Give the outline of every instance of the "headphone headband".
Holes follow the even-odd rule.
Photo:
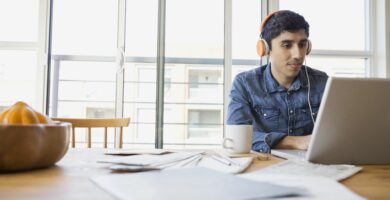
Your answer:
[[[272,12],[266,16],[263,20],[260,25],[260,32],[262,30],[269,19],[274,15],[279,12],[283,11],[285,10],[278,10],[280,11],[276,11]]]

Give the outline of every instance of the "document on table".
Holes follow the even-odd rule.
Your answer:
[[[191,168],[173,169],[161,171],[155,171],[130,174],[123,174],[119,175],[115,174],[92,177],[91,180],[103,189],[119,199],[126,200],[152,200],[156,199],[169,200],[196,200],[200,199],[205,200],[209,200],[222,199],[227,200],[250,199],[257,199],[294,196],[292,197],[303,196],[307,193],[305,189],[289,186],[283,186],[241,178],[233,175],[199,167],[200,168]]]
[[[316,164],[305,161],[295,160],[287,160],[282,162],[256,171],[256,173],[267,174],[283,174],[290,175],[313,176],[318,176],[327,177],[337,181],[339,181],[349,177],[360,171],[362,167],[351,165],[330,165]]]
[[[307,195],[297,198],[290,198],[293,200],[306,200],[321,199],[323,200],[336,199],[361,200],[366,199],[356,194],[343,185],[332,179],[318,176],[301,176],[297,175],[277,174],[266,174],[262,173],[252,172],[253,173],[248,173],[237,175],[238,177],[245,178],[256,181],[261,181],[273,184],[284,186],[292,186],[302,188],[307,191]],[[281,198],[284,199],[291,199],[289,198]]]
[[[252,162],[254,158],[252,157],[230,158],[228,156],[220,154],[216,152],[212,153],[198,152],[175,152],[177,153],[172,153],[160,155],[153,155],[147,154],[143,155],[121,156],[109,156],[97,162],[108,163],[114,164],[109,168],[114,172],[135,172],[155,170],[179,168],[196,167],[204,167],[222,172],[231,173],[239,173],[247,169]]]
[[[234,158],[234,159],[237,163],[238,164],[228,165],[224,164],[220,162],[215,159],[208,157],[203,157],[202,159],[197,166],[202,167],[204,167],[222,172],[235,174],[243,172],[243,171],[249,167],[249,166],[253,161],[253,157],[248,157]]]
[[[114,150],[109,150],[104,153],[107,155],[115,155],[120,156],[137,155],[148,154],[157,155],[161,155],[166,154],[173,153],[173,151],[171,151],[163,149],[122,149],[118,150],[116,149]]]
[[[178,153],[173,153],[161,155],[149,155],[151,154],[143,155],[124,156],[118,157],[108,157],[105,159],[98,160],[100,162],[110,163],[117,164],[135,166],[149,166],[153,167],[157,166],[161,166],[185,160],[194,156],[201,154],[203,152],[180,152]]]

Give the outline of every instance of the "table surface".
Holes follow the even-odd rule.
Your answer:
[[[110,174],[108,164],[98,163],[96,161],[104,156],[104,150],[98,149],[70,149],[63,159],[54,166],[48,168],[22,172],[12,173],[0,173],[0,199],[72,199],[116,199],[90,181],[89,177],[97,175]],[[360,195],[369,199],[390,199],[390,165],[364,165],[362,171],[355,175],[341,182],[350,189]],[[269,159],[254,159],[253,163],[245,172],[251,172],[259,169],[282,161],[282,159],[274,157],[270,155],[261,154]]]

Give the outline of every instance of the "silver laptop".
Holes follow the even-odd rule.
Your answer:
[[[333,77],[328,79],[325,89],[322,101],[312,135],[308,150],[304,152],[297,150],[271,150],[271,154],[285,158],[300,158],[314,163],[329,164],[390,164],[390,79],[358,78],[337,78]]]

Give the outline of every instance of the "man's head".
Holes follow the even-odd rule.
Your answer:
[[[308,22],[304,19],[304,17],[292,11],[286,10],[282,10],[273,13],[267,18],[263,21],[261,29],[261,38],[265,40],[269,46],[270,50],[272,50],[272,40],[280,35],[281,33],[285,31],[290,32],[296,32],[300,30],[304,30],[305,33],[307,38],[309,37],[309,26]]]
[[[269,47],[269,55],[271,63],[271,71],[273,76],[279,84],[287,88],[291,85],[292,82],[298,74],[305,59],[305,57],[310,51],[311,45],[308,39],[309,33],[309,25],[301,15],[291,11],[279,11],[271,15],[263,23],[261,34],[263,40],[265,40]]]

